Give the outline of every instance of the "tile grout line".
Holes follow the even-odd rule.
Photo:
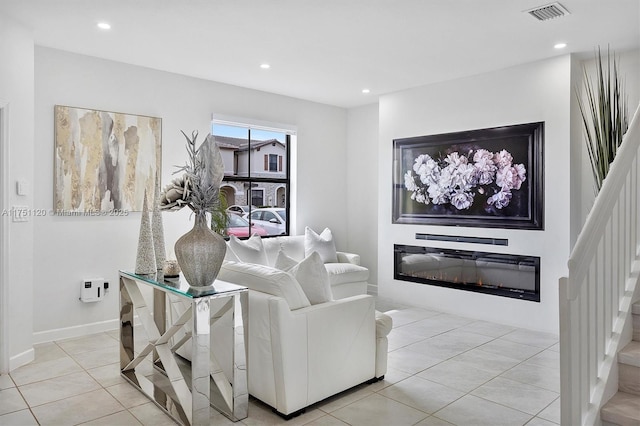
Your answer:
[[[339,409],[347,407],[373,395],[378,395],[382,397],[387,398],[399,404],[420,412],[426,416],[419,423],[430,417],[446,421],[436,416],[435,413],[445,408],[458,401],[466,396],[470,396],[514,410],[530,417],[529,422],[533,419],[538,418],[553,423],[552,421],[537,416],[557,401],[557,397],[534,415],[522,411],[516,408],[483,398],[482,396],[472,395],[475,390],[498,378],[511,381],[542,390],[558,394],[559,398],[559,393],[549,389],[530,383],[523,382],[519,380],[503,377],[504,374],[528,362],[533,358],[541,354],[546,351],[550,351],[557,343],[544,347],[536,346],[507,339],[505,341],[514,345],[523,345],[538,349],[538,351],[522,360],[518,360],[511,358],[518,363],[494,376],[495,372],[486,371],[494,377],[484,381],[481,384],[468,391],[463,391],[418,375],[430,369],[440,365],[472,350],[477,349],[491,356],[491,352],[483,351],[481,347],[496,341],[510,334],[524,329],[518,328],[514,328],[510,331],[498,336],[489,335],[464,329],[481,320],[469,319],[471,322],[461,325],[457,325],[450,329],[405,345],[395,348],[391,353],[400,349],[404,349],[408,347],[451,332],[461,332],[473,334],[491,339],[485,342],[467,349],[455,355],[441,360],[435,364],[414,373],[410,373],[398,370],[403,375],[409,375],[403,379],[376,390],[372,390],[369,394],[347,404]],[[412,378],[416,378],[442,386],[463,394],[458,398],[441,407],[433,413],[427,412],[419,408],[414,407],[403,402],[382,394],[381,392],[402,382]],[[86,374],[95,382],[98,384],[98,388],[105,391],[115,399],[115,398],[108,390],[106,386],[91,375],[88,368],[86,368],[77,361],[72,354],[59,345],[58,340],[51,343],[53,343],[61,350],[65,357],[69,358]],[[85,421],[88,422],[104,418],[118,413],[127,412],[137,421],[144,424],[143,421],[132,413],[131,409],[145,405],[141,404],[130,408],[126,407],[116,399],[122,410],[107,414],[95,419]],[[444,320],[446,315],[457,316],[452,314],[442,313],[415,320],[402,325],[393,329],[401,331],[403,327],[408,326],[427,319],[435,319],[440,316]],[[22,392],[21,386],[17,385],[13,377],[9,374],[10,380],[19,392],[34,419],[38,421],[33,412],[32,408],[27,402]],[[348,424],[347,422],[333,415],[334,412],[328,412],[318,408],[322,414],[319,418],[326,416]],[[106,332],[101,332],[117,343],[120,341]],[[552,368],[544,365],[539,365],[534,363],[535,366],[545,370]],[[72,372],[51,378],[52,379],[63,377],[78,372]],[[83,353],[95,351],[106,350],[106,347],[84,352]],[[91,367],[94,369],[109,366],[112,363],[101,366]],[[239,425],[245,425],[245,422],[240,422]],[[28,383],[22,386],[30,385],[32,383]],[[311,420],[305,423],[313,422],[315,420]],[[109,386],[115,386],[118,384],[113,384]],[[413,334],[410,331],[406,334]],[[33,383],[43,382],[42,380]],[[458,318],[468,319],[463,317]]]
[[[550,350],[556,343],[551,344],[547,347],[542,348],[538,346],[529,345],[505,339],[507,342],[528,346],[540,350],[521,361],[511,358],[518,363],[471,390],[465,393],[460,397],[440,408],[432,414],[426,413],[430,416],[433,416],[441,420],[447,421],[439,418],[434,414],[440,411],[458,401],[466,396],[471,396],[482,399],[488,402],[503,406],[503,407],[517,411],[527,416],[531,416],[527,423],[535,418],[557,400],[556,398],[535,414],[526,413],[521,410],[472,394],[473,391],[500,377],[506,380],[510,380],[521,384],[534,387],[546,391],[555,393],[560,396],[558,392],[555,392],[530,383],[525,383],[515,380],[502,377],[503,374],[523,364],[527,361],[545,351]],[[469,349],[446,359],[425,369],[415,373],[408,377],[380,390],[374,392],[379,394],[380,391],[386,389],[404,381],[445,362],[449,361],[458,356],[476,349],[483,351],[480,347],[487,344],[502,338],[521,329],[517,328],[498,337],[484,335],[470,331],[465,331],[461,329],[467,325],[462,325],[432,336],[404,346],[394,349],[394,351],[400,349],[416,344],[455,330],[476,334],[486,337],[491,337],[492,339],[484,343]],[[418,378],[461,392],[459,389],[452,388],[444,384],[420,377]],[[380,395],[401,403],[403,403],[390,397],[380,394]],[[403,404],[409,407],[424,412],[418,408]],[[493,374],[493,372],[482,370],[488,373]],[[492,354],[490,352],[482,351],[488,354]],[[553,424],[554,422],[543,419]],[[400,328],[408,324],[403,324]],[[416,322],[423,320],[413,321]]]
[[[82,422],[84,423],[97,420],[118,413],[126,411],[130,413],[137,421],[141,423],[139,419],[128,410],[130,409],[126,407],[111,394],[106,387],[92,376],[89,371],[76,360],[72,354],[59,345],[59,341],[53,341],[52,344],[54,345],[64,353],[64,357],[57,358],[53,360],[68,358],[72,361],[98,386],[95,390],[103,390],[109,394],[122,408],[122,410]],[[77,374],[79,372],[70,372],[68,373],[46,379],[28,383],[21,385],[17,385],[9,373],[9,375],[28,408],[31,414],[38,424],[41,424],[34,412],[33,408],[45,405],[51,403],[55,403],[74,397],[80,396],[81,394],[74,395],[63,398],[50,401],[37,405],[31,405],[26,399],[23,394],[21,387],[27,386],[32,384],[41,383],[50,380],[59,379],[73,374]],[[81,353],[95,352],[107,349],[105,348],[99,348],[92,351],[86,351]],[[100,332],[99,334],[104,334],[111,338],[106,332]],[[73,339],[64,339],[68,341]]]

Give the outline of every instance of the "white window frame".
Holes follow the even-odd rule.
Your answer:
[[[283,133],[289,135],[289,152],[288,156],[289,168],[289,195],[286,201],[288,206],[288,213],[287,222],[289,235],[297,235],[297,224],[296,220],[297,202],[297,126],[291,124],[253,119],[249,118],[216,113],[211,113],[211,131],[213,134],[213,125],[218,124],[231,126],[248,127],[256,130],[260,130]],[[285,164],[282,168],[286,168]],[[246,201],[250,203],[250,199]]]

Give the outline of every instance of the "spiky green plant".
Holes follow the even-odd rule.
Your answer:
[[[628,127],[628,119],[627,100],[624,94],[624,82],[619,75],[617,59],[607,50],[606,64],[605,65],[599,48],[595,56],[596,66],[595,82],[590,78],[585,66],[583,67],[584,77],[584,90],[587,103],[576,89],[577,99],[583,122],[586,144],[593,173],[596,195],[600,190],[604,180],[609,171],[610,165],[614,159],[623,137]]]

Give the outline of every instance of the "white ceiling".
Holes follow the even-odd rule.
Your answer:
[[[548,4],[551,0],[103,0],[0,0],[0,12],[33,29],[36,44],[59,49],[344,107],[351,107],[375,102],[378,95],[445,80],[466,76],[569,53],[592,53],[598,45],[620,51],[640,47],[640,0],[559,0],[571,15],[544,22],[538,21],[522,11]],[[107,32],[95,28],[101,19],[110,22],[113,28]],[[560,52],[552,46],[561,40],[569,45]],[[270,70],[263,70],[258,66],[265,61],[272,65]],[[360,91],[365,87],[372,91],[367,96]]]

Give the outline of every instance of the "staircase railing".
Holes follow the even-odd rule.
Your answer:
[[[636,112],[589,215],[570,256],[568,277],[561,278],[559,283],[560,329],[561,417],[561,425],[593,425],[599,417],[599,411],[607,395],[607,380],[614,367],[625,321],[629,318],[633,293],[638,282],[640,263],[638,255],[640,201],[638,195],[640,179],[639,167],[640,145],[640,106]]]

